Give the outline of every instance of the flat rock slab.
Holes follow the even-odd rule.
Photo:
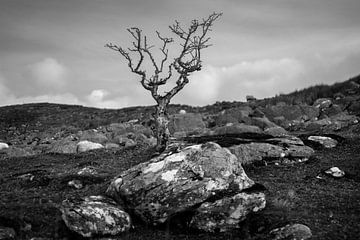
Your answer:
[[[105,235],[116,235],[128,231],[131,226],[131,220],[129,214],[124,211],[118,204],[111,199],[103,196],[91,196],[80,200],[74,201],[67,200],[63,201],[62,207],[60,209],[62,213],[62,218],[68,228],[84,237],[89,237]]]
[[[133,209],[134,213],[148,223],[154,225],[162,224],[175,215],[187,211],[192,211],[209,199],[224,196],[224,193],[234,195],[244,190],[249,188],[255,184],[246,174],[237,158],[227,149],[221,147],[217,144],[210,142],[205,144],[189,146],[176,153],[163,154],[145,163],[142,163],[130,169],[123,172],[117,177],[112,182],[107,190],[107,194],[121,202],[124,201],[129,209]]]

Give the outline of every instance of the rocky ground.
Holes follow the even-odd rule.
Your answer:
[[[292,232],[296,228],[308,238],[307,231],[311,230],[312,239],[360,239],[360,158],[359,95],[357,89],[352,95],[317,100],[311,105],[304,104],[290,105],[285,103],[267,104],[263,102],[237,103],[220,103],[200,108],[176,105],[170,107],[171,121],[170,126],[174,144],[190,145],[214,142],[230,150],[243,167],[248,177],[254,181],[259,191],[265,193],[266,208],[247,214],[246,218],[229,231],[219,232],[224,226],[217,228],[203,228],[208,223],[200,218],[191,229],[183,222],[184,218],[174,218],[155,227],[140,217],[133,217],[133,225],[128,231],[110,239],[297,239],[275,230],[292,223]],[[84,197],[105,194],[115,182],[114,178],[124,171],[147,172],[152,163],[157,163],[152,128],[150,107],[139,107],[116,110],[104,110],[53,104],[31,104],[0,108],[0,239],[83,239],[81,235],[70,230],[61,215],[64,200],[75,202]],[[189,176],[184,170],[177,178],[194,180],[199,185],[202,180],[207,187],[212,180],[210,172],[202,172],[195,167],[192,172],[197,174]],[[165,165],[166,173],[182,171],[180,166]],[[239,177],[240,168],[231,168],[233,164],[223,167]],[[135,201],[151,201],[147,198],[140,200],[135,192],[131,207],[138,208]],[[149,179],[154,175],[135,175],[133,179]],[[216,201],[227,198],[215,191]],[[163,222],[161,217],[151,221]],[[165,185],[164,189],[169,191],[169,185]],[[128,184],[128,188],[134,188],[133,184]],[[176,175],[163,175],[171,178]],[[225,155],[231,154],[225,150]],[[327,172],[331,167],[333,172]],[[189,182],[179,182],[183,185]]]

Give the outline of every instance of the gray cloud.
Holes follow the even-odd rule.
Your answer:
[[[211,35],[213,46],[204,50],[203,57],[205,67],[202,72],[194,74],[190,84],[175,98],[174,102],[203,105],[219,100],[243,100],[246,94],[252,94],[259,97],[272,95],[319,83],[331,83],[344,80],[358,73],[360,45],[360,23],[358,15],[360,0],[317,0],[313,1],[279,0],[270,1],[256,0],[237,1],[233,0],[216,1],[212,0],[189,1],[159,0],[148,1],[138,0],[62,0],[0,0],[0,64],[3,77],[0,90],[9,99],[27,101],[60,99],[67,97],[77,103],[102,107],[116,107],[154,104],[150,94],[141,87],[137,76],[130,73],[126,63],[120,55],[103,47],[106,42],[113,42],[129,47],[131,39],[125,29],[131,26],[140,26],[154,43],[154,30],[160,30],[165,36],[170,34],[167,26],[177,19],[184,23],[192,19],[204,17],[214,11],[223,11],[224,15],[215,25]],[[100,91],[106,94],[101,97],[93,98]]]

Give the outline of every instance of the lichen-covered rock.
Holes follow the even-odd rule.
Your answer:
[[[122,200],[129,205],[126,207],[133,209],[136,214],[149,224],[157,225],[165,222],[172,216],[185,211],[192,210],[196,206],[205,202],[211,197],[217,196],[217,194],[231,193],[235,194],[254,185],[254,182],[248,178],[236,156],[226,149],[221,147],[217,144],[209,142],[201,145],[195,145],[187,147],[176,153],[163,154],[153,159],[148,162],[142,163],[123,172],[117,177],[112,182],[107,190],[107,194],[121,202]]]
[[[224,126],[218,127],[214,129],[214,134],[217,135],[235,134],[250,133],[262,133],[262,130],[257,126],[242,124],[243,123],[237,124],[233,124],[231,123]]]
[[[309,136],[308,139],[310,141],[316,142],[322,145],[323,147],[328,148],[332,148],[337,146],[338,142],[336,140],[329,137],[323,136]]]
[[[324,171],[327,174],[335,178],[340,178],[345,176],[345,172],[337,167],[332,167]]]
[[[212,203],[210,202],[203,203],[196,211],[194,216],[191,221],[190,226],[197,229],[208,232],[213,232],[218,231],[223,232],[238,228],[240,227],[239,223],[245,219],[247,215],[251,212],[256,212],[265,208],[266,202],[264,193],[258,192],[260,193],[239,193],[231,197],[226,197],[216,201]]]
[[[317,108],[324,109],[329,108],[332,104],[332,100],[328,98],[320,98],[316,100],[313,104],[313,106]]]
[[[68,228],[73,231],[85,237],[99,236],[104,235],[116,235],[128,231],[131,226],[131,220],[129,214],[124,211],[115,201],[103,196],[91,196],[80,200],[74,201],[67,200],[63,201],[62,207],[60,209],[62,213],[62,218]]]
[[[254,142],[256,143],[242,144],[241,144],[229,147],[229,150],[234,154],[235,154],[241,163],[242,164],[247,165],[255,163],[255,162],[266,161],[270,159],[274,159],[278,158],[285,157],[285,149],[280,146],[275,145],[267,143],[258,143]]]
[[[105,147],[101,144],[92,142],[85,140],[84,141],[80,141],[77,145],[77,152],[84,152],[92,150],[104,148]]]
[[[263,161],[269,162],[279,160],[288,159],[292,160],[297,159],[304,161],[308,159],[315,152],[311,147],[305,146],[301,139],[293,136],[285,136],[283,137],[274,138],[263,140],[267,142],[255,142],[243,144],[235,145],[228,148],[232,153],[236,155],[240,162],[245,165]]]
[[[286,130],[282,127],[278,126],[273,126],[275,127],[270,127],[265,129],[264,132],[266,134],[268,134],[274,137],[278,137],[285,136],[289,135],[288,131]]]
[[[193,113],[186,113],[184,114],[176,114],[171,116],[169,120],[169,130],[171,134],[173,134],[177,132],[183,132],[190,133],[194,131],[200,132],[206,127],[201,114]]]
[[[308,239],[312,237],[312,234],[311,230],[308,226],[301,224],[289,224],[285,226],[280,228],[273,229],[270,233],[270,235],[268,239],[275,240],[304,240]]]

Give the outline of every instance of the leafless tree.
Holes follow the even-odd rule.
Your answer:
[[[160,52],[162,56],[161,61],[156,61],[155,56],[152,51],[153,46],[149,44],[146,36],[144,36],[139,28],[135,27],[127,29],[134,39],[132,43],[132,47],[125,49],[122,47],[111,43],[104,45],[107,47],[118,52],[127,60],[130,70],[141,77],[141,84],[146,90],[150,91],[157,104],[155,112],[153,116],[156,124],[155,128],[157,141],[157,150],[161,151],[166,148],[170,135],[168,128],[168,124],[169,120],[167,112],[167,108],[171,100],[189,81],[189,75],[194,72],[200,71],[202,66],[201,55],[201,50],[210,46],[209,42],[210,38],[207,36],[213,24],[223,13],[213,13],[206,18],[201,20],[192,20],[189,27],[185,28],[177,21],[169,27],[172,33],[175,34],[180,42],[180,54],[171,61],[168,61],[169,55],[168,45],[174,43],[174,39],[161,36],[157,30],[156,32],[157,36],[161,42]],[[166,84],[173,76],[173,71],[176,71],[177,78],[175,86],[169,91],[162,94],[159,93],[159,87]],[[153,75],[148,75],[144,68],[144,60],[146,59],[151,62],[153,69]]]

